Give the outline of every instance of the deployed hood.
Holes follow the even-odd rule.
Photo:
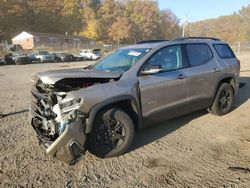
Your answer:
[[[36,75],[43,83],[48,84],[54,84],[59,81],[63,79],[72,78],[102,78],[115,79],[120,77],[122,73],[118,72],[112,72],[98,71],[86,69],[77,68],[75,69],[68,69],[49,71],[36,73],[38,74]]]

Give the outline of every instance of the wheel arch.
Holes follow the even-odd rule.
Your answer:
[[[233,102],[234,98],[234,94],[236,87],[235,81],[233,77],[228,77],[223,79],[218,83],[216,92],[215,93],[212,106],[208,109],[209,112],[214,115],[221,116],[226,114],[230,112]],[[221,109],[220,104],[221,91],[224,91],[222,90],[225,89],[225,86],[229,87],[231,86],[230,90],[231,89],[230,93],[232,93],[232,97],[228,98],[230,99],[229,104],[226,104],[228,105],[221,108],[225,108],[224,107],[227,109]],[[223,87],[224,84],[224,88]]]
[[[236,87],[236,82],[234,77],[232,76],[226,76],[228,77],[224,77],[219,80],[217,84],[217,87],[215,91],[214,95],[216,95],[219,88],[223,83],[226,83],[232,86],[233,90],[234,94],[235,93]]]
[[[131,118],[133,122],[136,129],[138,129],[142,127],[142,117],[140,107],[136,99],[132,96],[128,95],[123,95],[125,96],[121,96],[106,100],[98,104],[91,109],[87,120],[86,125],[85,133],[87,134],[91,132],[94,120],[97,114],[102,110],[110,108],[119,108],[126,112]]]

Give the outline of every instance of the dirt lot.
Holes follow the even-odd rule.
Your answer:
[[[100,159],[88,153],[76,166],[70,166],[53,160],[44,155],[37,142],[36,136],[28,122],[28,110],[30,99],[31,76],[37,72],[52,69],[60,69],[72,67],[83,67],[84,63],[71,63],[43,64],[12,66],[0,66],[0,111],[3,115],[0,115],[0,187],[124,187],[250,187],[250,99],[250,53],[240,56],[242,65],[241,82],[248,84],[241,88],[232,112],[224,117],[218,117],[208,114],[205,110],[195,113],[145,129],[137,133],[135,140],[130,152],[117,158],[105,159]]]

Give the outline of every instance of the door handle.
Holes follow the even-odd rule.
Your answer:
[[[177,78],[179,79],[183,79],[187,78],[187,76],[183,74],[179,74]]]
[[[214,67],[212,72],[214,73],[221,72],[221,70],[216,68],[215,69]]]

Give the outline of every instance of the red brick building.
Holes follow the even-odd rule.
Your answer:
[[[23,32],[13,38],[12,41],[13,44],[19,44],[21,45],[23,49],[27,50],[43,48],[43,49],[50,48],[58,50],[69,49],[74,49],[91,48],[95,46],[96,42],[95,40],[90,39],[79,36],[69,35],[57,34],[45,33],[31,32],[27,32],[23,31]]]

